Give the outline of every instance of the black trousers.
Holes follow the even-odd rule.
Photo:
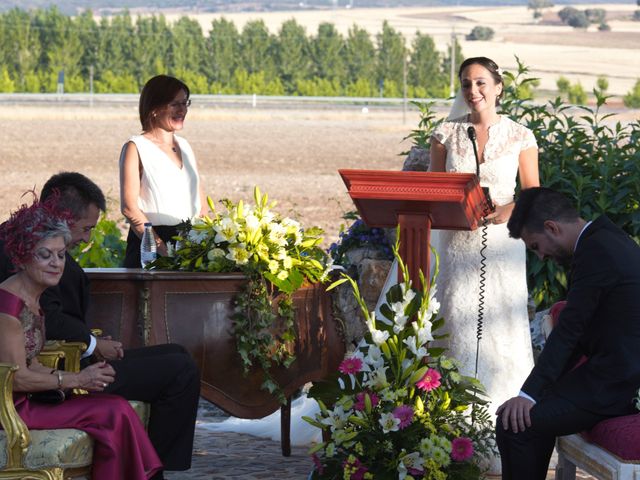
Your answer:
[[[199,372],[191,356],[182,346],[175,344],[165,344],[126,350],[122,360],[109,362],[116,371],[115,381],[105,390],[109,393],[117,394],[129,400],[137,400],[147,402],[151,405],[148,429],[149,436],[166,470],[185,470],[190,468],[200,388],[200,379]]]
[[[532,425],[523,432],[514,433],[510,430],[504,430],[499,416],[496,422],[496,438],[501,457],[503,480],[545,480],[550,460],[555,444],[556,437],[575,433],[591,428],[600,421],[611,417],[593,413],[580,409],[570,402],[553,394],[542,398],[530,411]]]

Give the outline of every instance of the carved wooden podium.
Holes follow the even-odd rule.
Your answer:
[[[371,227],[393,227],[400,226],[400,255],[408,267],[410,277],[415,288],[420,288],[419,270],[422,270],[428,283],[430,268],[430,232],[432,228],[452,230],[475,230],[488,208],[484,194],[475,174],[400,171],[364,170],[339,170],[348,191],[364,222]]]

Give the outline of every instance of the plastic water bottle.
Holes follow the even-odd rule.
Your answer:
[[[140,250],[141,264],[142,268],[145,268],[147,264],[155,260],[157,256],[157,248],[155,236],[152,227],[152,223],[149,222],[144,224],[144,231],[141,242]]]

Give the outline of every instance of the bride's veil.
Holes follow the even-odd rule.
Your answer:
[[[386,301],[386,294],[391,287],[397,283],[398,269],[397,260],[394,259],[392,266],[388,274],[384,285],[382,289],[376,305],[375,313],[377,317],[381,315],[380,308]],[[470,110],[464,99],[461,89],[458,89],[450,110],[449,114],[446,119],[448,121],[462,117],[470,113]],[[437,230],[432,233],[432,245],[438,241]],[[435,264],[432,261],[432,266]]]
[[[464,99],[461,89],[458,89],[449,113],[447,120],[451,120],[459,118],[464,116],[470,113],[470,110]]]

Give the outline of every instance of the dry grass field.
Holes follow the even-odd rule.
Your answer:
[[[404,158],[397,155],[410,147],[402,139],[418,121],[415,113],[407,116],[407,125],[402,125],[402,111],[377,111],[373,108],[365,115],[358,111],[244,110],[213,110],[194,107],[190,113],[183,134],[190,142],[196,154],[206,191],[215,201],[221,198],[251,201],[254,184],[278,203],[277,212],[300,219],[306,226],[317,225],[325,229],[328,241],[336,237],[343,213],[354,208],[336,170],[345,168],[400,169]],[[61,170],[75,170],[86,174],[100,185],[111,200],[109,208],[111,218],[119,218],[118,158],[121,146],[129,136],[140,131],[135,109],[128,107],[97,107],[93,109],[76,107],[60,107],[0,106],[0,130],[5,132],[0,151],[4,181],[0,186],[0,218],[4,219],[21,202],[20,194],[35,187],[38,191],[49,176]]]

